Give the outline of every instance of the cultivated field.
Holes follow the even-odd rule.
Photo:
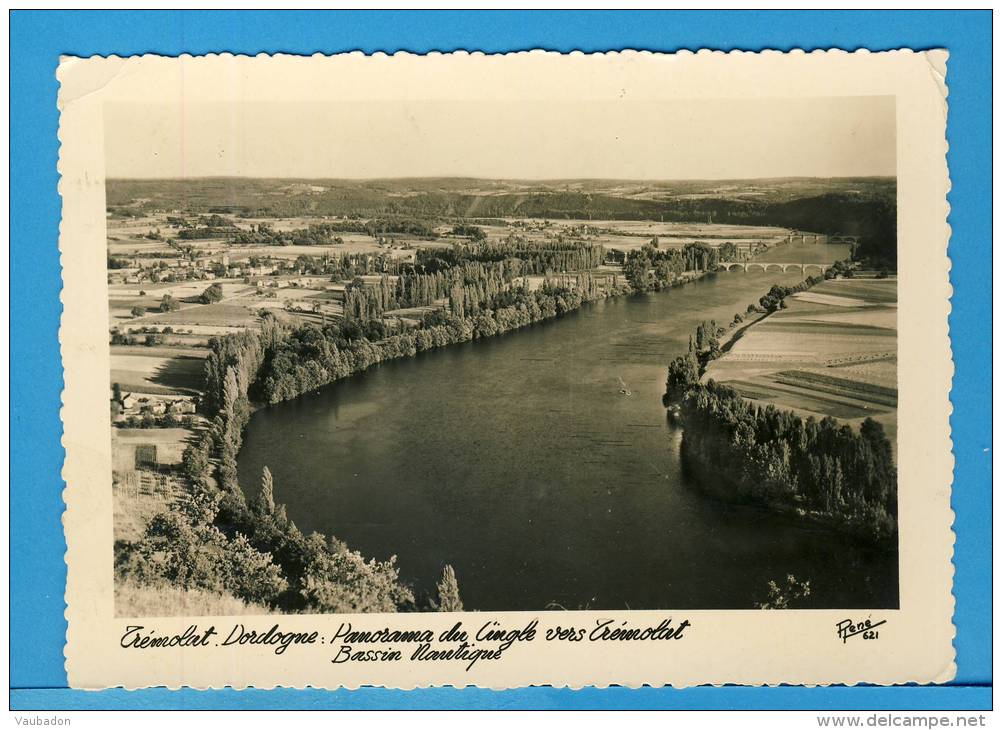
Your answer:
[[[170,395],[195,394],[203,386],[204,360],[208,353],[207,349],[130,346],[111,346],[110,384],[118,383],[124,392],[131,392]]]
[[[165,282],[146,282],[135,284],[109,284],[109,319],[111,325],[123,327],[148,325],[157,326],[195,323],[197,309],[205,306],[197,299],[211,283],[219,283],[223,290],[223,301],[255,290],[240,279],[222,280],[217,281],[189,281],[169,283]],[[166,294],[172,297],[180,305],[180,310],[166,313],[160,312],[161,301]],[[141,307],[146,311],[137,318],[132,312],[135,307]]]
[[[123,235],[109,235],[108,242],[108,253],[114,256],[128,257],[135,255],[147,255],[161,253],[167,254],[168,250],[163,242],[146,239],[139,236]]]
[[[114,533],[116,540],[134,540],[142,535],[149,521],[156,515],[170,509],[178,498],[183,498],[185,488],[176,477],[162,470],[180,463],[183,452],[194,433],[192,429],[173,428],[130,429],[112,428],[112,470]],[[156,458],[161,470],[136,469],[136,450],[139,446],[156,448]]]
[[[160,325],[177,326],[200,325],[218,327],[247,327],[253,325],[256,321],[256,315],[245,307],[237,304],[225,303],[200,305],[171,312],[152,315],[140,321],[144,324],[148,323]]]
[[[112,430],[113,460],[112,468],[116,472],[122,473],[135,469],[135,450],[138,445],[151,444],[157,446],[157,461],[164,466],[172,466],[180,463],[183,452],[194,433],[193,429],[177,428],[136,429],[117,428]]]
[[[817,417],[829,416],[853,422],[869,416],[881,422],[894,444],[896,430],[897,386],[897,336],[896,279],[876,280],[835,280],[823,282],[806,292],[787,297],[787,307],[748,328],[722,357],[710,363],[705,376],[732,386],[748,399],[769,403]]]
[[[761,262],[812,263],[829,264],[850,258],[851,250],[849,245],[835,244],[817,244],[796,242],[787,244],[785,237],[778,245],[756,256],[754,261]]]

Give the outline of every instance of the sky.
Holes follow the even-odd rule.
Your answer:
[[[572,102],[560,101],[379,101],[262,103],[254,102],[175,104],[109,102],[105,107],[106,176],[114,178],[171,178],[221,176],[308,178],[370,178],[456,176],[506,179],[610,178],[615,179],[726,179],[806,176],[815,177],[895,176],[895,101],[893,96],[831,98]]]

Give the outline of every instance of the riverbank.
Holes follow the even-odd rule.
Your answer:
[[[300,396],[364,371],[377,364],[416,356],[424,352],[481,339],[495,337],[554,320],[579,309],[585,304],[637,294],[627,285],[614,285],[599,289],[600,294],[586,297],[580,295],[582,288],[553,288],[525,291],[539,300],[528,306],[521,302],[467,317],[447,317],[443,311],[426,313],[421,325],[374,341],[365,340],[338,352],[336,343],[318,342],[316,331],[323,333],[323,328],[310,328],[311,346],[318,351],[329,345],[326,359],[316,360],[319,366],[308,371],[300,365],[294,365],[292,372],[260,374],[248,389],[248,407],[250,413]],[[702,279],[713,271],[684,272],[667,282],[657,281],[655,291],[668,291]],[[570,272],[557,278],[565,282],[583,276],[593,276],[595,272]],[[295,352],[301,350],[299,343],[277,343]],[[291,332],[292,339],[305,329]]]
[[[822,282],[807,292],[790,296],[787,307],[759,320],[722,350],[722,355],[708,364],[702,382],[711,379],[728,385],[752,401],[789,409],[804,417],[833,417],[858,429],[867,417],[882,424],[896,455],[897,407],[897,321],[896,280],[890,279],[844,279]]]
[[[500,289],[488,297],[489,309],[480,305],[483,295],[466,287],[463,309],[473,307],[469,317],[443,311],[427,314],[416,328],[403,328],[385,338],[372,337],[387,330],[384,320],[359,322],[349,319],[317,327],[289,329],[267,320],[259,333],[246,332],[212,341],[207,367],[205,403],[209,413],[216,412],[214,444],[202,443],[190,477],[193,484],[208,483],[212,451],[218,454],[218,483],[222,494],[212,523],[232,539],[248,536],[252,548],[274,559],[279,571],[264,592],[237,593],[240,598],[287,610],[360,610],[359,605],[376,610],[429,610],[455,602],[430,595],[417,596],[401,580],[394,560],[366,563],[360,553],[349,550],[346,544],[333,537],[312,545],[287,516],[285,506],[275,502],[273,479],[267,465],[262,467],[261,488],[255,493],[238,479],[237,460],[252,411],[251,395],[257,393],[270,404],[290,400],[366,370],[377,363],[413,357],[423,351],[477,339],[490,338],[575,311],[585,302],[617,296],[626,291],[616,286],[600,286],[588,271],[560,276],[561,286],[548,281],[534,292],[526,285]],[[326,587],[317,592],[317,571],[345,570],[345,555],[354,573],[343,577],[346,585],[371,584],[360,594]],[[342,580],[328,574],[319,584],[330,586]],[[304,563],[300,556],[304,551],[314,556]],[[331,549],[339,558],[327,557]],[[697,276],[679,277],[688,282]]]
[[[849,549],[837,570],[826,565],[831,536],[749,506],[724,506],[704,495],[682,471],[678,451],[681,433],[668,424],[658,398],[664,387],[664,361],[685,349],[690,332],[704,317],[725,323],[774,283],[794,285],[798,277],[757,273],[708,276],[673,291],[595,301],[564,317],[503,336],[446,347],[380,365],[305,396],[258,411],[245,428],[238,478],[252,496],[264,465],[275,475],[275,494],[302,531],[333,534],[363,554],[380,560],[398,554],[401,575],[417,594],[431,589],[444,561],[454,566],[465,606],[479,610],[535,610],[555,602],[565,607],[726,609],[749,608],[768,583],[789,573],[812,578],[817,606],[894,605],[893,581]],[[620,394],[620,376],[633,395]]]
[[[509,331],[529,329],[518,317],[532,319],[532,301],[539,309],[541,323],[581,309],[587,299],[562,287],[546,287],[530,301],[524,288],[497,292],[496,306],[466,318],[447,314],[408,331],[369,341],[385,324],[346,321],[303,329],[293,336],[277,322],[267,322],[260,332],[229,336],[214,343],[206,401],[214,420],[210,435],[184,456],[183,465],[197,494],[223,501],[200,513],[184,549],[203,550],[227,571],[256,577],[231,589],[216,571],[199,577],[195,585],[216,593],[220,585],[245,602],[281,611],[432,610],[443,602],[433,579],[455,562],[465,604],[477,608],[523,609],[552,603],[576,607],[589,601],[576,593],[586,579],[591,596],[607,583],[606,606],[675,606],[680,598],[617,583],[618,570],[586,576],[560,561],[551,565],[552,551],[529,558],[524,542],[514,545],[503,536],[546,529],[534,538],[545,544],[545,534],[575,535],[574,524],[592,524],[587,539],[567,538],[591,566],[602,561],[595,551],[628,528],[637,539],[619,547],[617,557],[656,575],[667,568],[644,562],[664,540],[663,480],[637,466],[663,445],[664,413],[643,415],[665,353],[684,350],[684,328],[671,325],[705,315],[726,322],[738,301],[749,299],[749,284],[771,276],[706,277],[695,271],[665,289],[693,283],[691,295],[622,297],[625,291],[597,299],[628,300],[606,305],[599,301],[561,327],[545,328],[518,338],[502,338]],[[293,419],[248,447],[264,457],[238,473],[237,458],[247,440],[254,384],[278,374],[276,360],[302,380],[283,392],[293,403],[255,415],[260,425],[289,416]],[[684,597],[695,607],[742,607],[773,575],[751,572],[748,586],[729,574],[727,599],[694,589]],[[522,597],[502,578],[481,576],[490,560],[484,552],[509,551],[516,564],[530,565],[540,580]],[[711,521],[693,540],[719,529],[714,509],[695,499],[685,505],[690,519]],[[489,509],[507,528],[493,537],[469,517],[470,509]],[[484,352],[511,352],[510,341],[523,356],[502,356],[490,367],[482,366]],[[558,494],[579,495],[584,488],[590,496],[577,505],[559,503]],[[418,354],[421,340],[438,354],[403,365]],[[665,575],[666,585],[692,584],[692,576]],[[344,586],[366,585],[366,609],[358,606],[359,595]],[[403,555],[408,565],[405,578],[393,559],[381,560],[394,553]],[[526,506],[510,513],[497,500],[511,498]],[[623,398],[616,375],[629,383],[635,397]],[[608,514],[607,533],[596,534],[598,514]],[[637,535],[647,510],[659,517]],[[395,422],[401,412],[417,418],[405,427]],[[731,528],[752,540],[740,518]],[[492,345],[448,346],[488,338]],[[371,364],[395,361],[397,366],[370,370]],[[528,586],[526,572],[517,572],[516,584]],[[650,359],[650,370],[636,367],[639,359]],[[133,553],[141,560],[150,538]],[[574,523],[554,527],[565,513]],[[479,467],[497,465],[493,478]],[[663,473],[679,479],[674,463]],[[469,373],[457,368],[460,361],[472,363]],[[774,555],[767,540],[757,550]],[[515,370],[496,370],[501,361]],[[338,383],[366,371],[366,377]],[[431,403],[436,420],[427,420]],[[467,592],[467,576],[476,582]]]
[[[266,465],[262,469],[259,490],[247,489],[254,480],[239,482],[236,462],[250,417],[262,403],[273,404],[309,393],[383,362],[412,357],[421,352],[503,334],[576,311],[585,302],[617,297],[630,292],[616,272],[567,272],[543,278],[542,286],[531,287],[527,276],[505,279],[522,264],[507,262],[462,266],[465,285],[454,284],[448,309],[428,311],[416,325],[399,318],[357,319],[351,316],[331,322],[292,328],[266,313],[259,328],[211,339],[200,411],[211,423],[185,450],[175,472],[189,490],[174,508],[144,518],[145,528],[136,524],[133,539],[121,542],[117,563],[118,578],[233,596],[246,603],[287,611],[431,610],[460,601],[454,578],[418,596],[401,580],[394,558],[382,562],[369,560],[336,538],[317,534],[307,539],[274,498],[274,482]],[[395,295],[382,277],[378,283],[379,297],[355,295],[353,310],[381,310]],[[183,567],[180,551],[197,551],[216,557],[193,573]],[[681,272],[655,284],[657,288],[668,288],[700,278],[704,272]],[[182,536],[164,542],[163,534]]]
[[[326,326],[283,330],[279,337],[270,337],[269,355],[261,360],[265,370],[257,373],[248,387],[248,394],[258,401],[273,404],[295,398],[364,370],[381,362],[411,357],[423,352],[465,342],[498,336],[530,325],[555,319],[577,310],[585,303],[634,294],[632,287],[618,283],[617,275],[587,271],[563,274],[539,288],[532,289],[526,281],[497,292],[494,307],[485,307],[463,317],[444,310],[429,311],[415,328],[398,324],[393,335],[378,337],[387,326],[374,327],[372,322],[360,324],[351,320],[330,323]],[[666,281],[655,279],[652,288],[657,291],[676,288],[700,279],[710,271],[681,272]],[[216,364],[214,381],[208,384],[209,389],[221,393],[224,365]]]
[[[680,415],[683,426],[682,457],[703,488],[724,500],[757,502],[775,512],[834,529],[871,545],[890,549],[896,540],[896,472],[893,447],[881,422],[865,415],[847,429],[830,411],[852,407],[878,409],[883,421],[895,421],[896,412],[887,409],[896,402],[896,390],[872,384],[861,386],[851,380],[816,371],[824,364],[841,367],[846,363],[884,361],[875,355],[861,355],[846,345],[870,351],[886,342],[887,334],[872,325],[875,313],[858,311],[867,303],[845,297],[838,302],[830,291],[842,287],[841,283],[810,280],[788,292],[774,290],[762,300],[773,307],[773,312],[730,334],[723,346],[715,339],[671,363],[665,403]],[[771,398],[748,382],[751,377],[773,377],[774,389],[787,399],[799,394],[796,409],[778,410],[789,401]],[[852,291],[873,291],[886,308],[889,284],[853,285]],[[809,371],[804,364],[813,355],[815,362],[822,353],[828,360]],[[825,317],[818,307],[842,306],[845,310]]]
[[[705,457],[691,453],[692,438],[687,440],[683,435],[680,447],[680,453],[685,469],[702,494],[722,505],[735,504],[762,511],[796,529],[820,530],[849,540],[856,547],[868,552],[887,554],[896,552],[896,530],[890,530],[875,537],[873,524],[863,515],[844,515],[811,507],[806,499],[786,499],[770,496],[767,492],[756,494],[745,491],[736,495],[736,487],[740,489],[738,480],[723,478],[718,464],[709,462]]]

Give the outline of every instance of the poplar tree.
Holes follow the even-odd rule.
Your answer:
[[[443,612],[456,612],[463,611],[463,604],[460,596],[458,584],[454,570],[451,565],[446,565],[443,570],[442,576],[437,585],[438,595],[438,611]]]
[[[273,487],[273,478],[269,469],[266,465],[262,471],[261,488],[253,506],[253,510],[258,517],[264,517],[272,515],[275,510],[275,505]]]
[[[239,395],[239,390],[235,371],[232,367],[228,367],[225,374],[223,393],[223,410],[228,415],[232,415],[235,403]]]

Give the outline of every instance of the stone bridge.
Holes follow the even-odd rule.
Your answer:
[[[787,235],[787,243],[814,244],[848,244],[854,246],[858,244],[859,240],[859,236],[838,234],[830,235],[799,231],[790,231]]]
[[[726,271],[741,270],[746,272],[760,270],[764,272],[773,271],[780,271],[785,272],[798,270],[802,273],[806,274],[808,270],[817,269],[822,275],[830,266],[830,264],[785,262],[761,262],[752,261],[748,262],[720,262],[717,264],[718,270]]]

